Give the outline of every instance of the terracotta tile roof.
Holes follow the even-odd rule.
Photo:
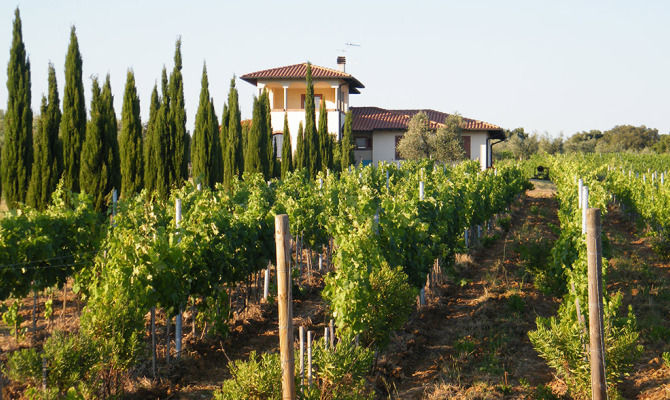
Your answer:
[[[306,80],[307,63],[297,64],[258,71],[242,75],[240,78],[256,86],[258,79],[271,80],[280,80],[284,79],[291,80]],[[364,88],[363,84],[350,74],[334,69],[319,66],[312,64],[311,66],[313,79],[342,79],[348,81],[350,85],[350,93],[359,93],[358,88]]]
[[[417,113],[422,111],[426,113],[429,119],[430,129],[436,129],[444,123],[449,114],[429,109],[399,110],[389,110],[376,107],[349,107],[353,115],[353,120],[352,131],[359,131],[388,130],[407,130],[410,119]],[[498,131],[502,132],[502,128],[493,124],[464,117],[461,129],[475,131],[475,130]]]

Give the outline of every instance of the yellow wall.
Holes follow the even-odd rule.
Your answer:
[[[287,93],[288,96],[287,109],[302,109],[301,100],[302,95],[306,93],[306,89],[292,88],[288,88]],[[335,99],[335,88],[325,87],[314,87],[314,95],[321,94],[323,99],[325,99],[327,109],[332,110],[336,108]],[[283,109],[284,103],[284,90],[282,86],[278,88],[269,88],[273,93],[273,100],[272,109],[277,110]]]

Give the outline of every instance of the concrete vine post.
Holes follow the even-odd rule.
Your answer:
[[[299,352],[300,356],[299,365],[300,375],[300,379],[301,385],[304,385],[305,372],[304,365],[304,355],[305,345],[304,341],[305,339],[305,335],[304,326],[300,326],[299,329],[299,344],[300,348]]]
[[[312,335],[313,335],[312,331],[308,331],[307,334],[307,367],[308,385],[312,386],[312,345],[311,347],[312,339]]]
[[[291,275],[288,264],[289,252],[289,219],[287,214],[275,215],[275,233],[278,288],[279,328],[280,353],[282,372],[282,400],[295,400],[294,366],[293,333],[292,316]]]
[[[583,199],[583,179],[580,178],[578,181],[578,201],[579,209],[583,208],[582,207]]]

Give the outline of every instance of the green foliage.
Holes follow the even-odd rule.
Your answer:
[[[114,355],[110,352],[116,350],[109,345],[111,340],[103,337],[95,339],[85,334],[74,334],[57,331],[44,342],[42,354],[37,353],[35,348],[18,350],[8,355],[7,374],[11,380],[27,384],[27,389],[24,394],[28,396],[35,395],[45,399],[66,398],[88,399],[103,398],[119,394],[123,389],[119,380],[114,378],[118,373],[114,361]],[[47,392],[41,392],[42,378],[42,369],[43,359],[46,363],[47,371]]]
[[[285,112],[283,135],[281,163],[281,178],[284,179],[287,177],[288,173],[293,170],[293,164],[291,136],[289,129],[287,115]]]
[[[241,116],[239,106],[237,89],[235,87],[235,78],[232,77],[228,97],[228,110],[226,137],[224,138],[226,145],[221,147],[225,149],[224,158],[224,184],[226,188],[230,188],[234,178],[240,178],[244,169],[242,129],[241,122]]]
[[[234,361],[228,366],[232,377],[224,382],[220,391],[215,392],[215,400],[231,400],[244,399],[255,400],[276,399],[278,400],[282,398],[282,391],[281,378],[282,374],[279,354],[273,353],[267,353],[257,356],[255,351],[251,351],[248,361]]]
[[[505,130],[506,141],[492,148],[498,157],[503,158],[509,158],[517,160],[527,159],[539,151],[539,139],[537,133],[530,134],[525,132],[524,128],[517,128],[513,130]]]
[[[659,141],[658,129],[647,128],[644,124],[638,127],[630,125],[618,125],[611,129],[604,132],[602,138],[597,143],[596,148],[596,152],[606,153],[611,152],[640,151],[646,148],[651,148],[655,143]]]
[[[436,160],[444,162],[451,162],[465,160],[465,153],[462,138],[462,131],[461,127],[462,121],[462,117],[457,114],[451,114],[446,119],[443,125],[438,128],[434,135],[430,135],[430,144],[433,150],[431,156]]]
[[[59,135],[62,141],[64,188],[73,192],[79,192],[80,162],[83,143],[85,139],[86,123],[86,114],[83,83],[82,78],[82,61],[75,29],[73,25],[70,35],[70,41],[65,63],[65,82],[63,100],[63,113],[60,125]]]
[[[597,141],[603,137],[602,131],[597,130],[592,130],[575,133],[564,142],[564,151],[574,153],[578,152],[585,153],[591,153],[595,152]]]
[[[42,369],[42,358],[35,348],[28,348],[12,352],[7,355],[6,371],[5,373],[10,380],[23,383],[32,386],[36,386],[41,383]]]
[[[328,132],[328,123],[326,105],[326,101],[322,100],[320,106],[318,131],[320,150],[320,156],[322,163],[320,170],[325,171],[332,168],[333,162],[332,143],[331,136]]]
[[[186,129],[186,117],[183,81],[182,73],[181,38],[178,38],[175,44],[174,66],[170,76],[168,96],[169,96],[169,113],[166,119],[169,121],[170,137],[168,146],[169,150],[168,155],[171,161],[170,172],[170,187],[175,186],[181,186],[182,182],[188,179],[188,175],[189,151],[188,147],[189,135]]]
[[[522,241],[515,246],[515,250],[519,255],[526,270],[533,276],[533,280],[536,288],[546,294],[559,295],[559,296],[565,292],[565,276],[561,264],[552,262],[552,247],[550,241],[544,238],[530,237]]]
[[[653,150],[657,153],[669,153],[670,151],[670,134],[666,134],[664,135],[660,135],[659,137],[659,141],[652,146]]]
[[[366,387],[366,378],[372,366],[374,354],[370,348],[356,345],[352,340],[343,339],[337,343],[334,349],[325,349],[323,342],[318,341],[311,346],[314,354],[314,363],[316,367],[316,374],[317,388],[310,398],[328,398],[345,400],[372,399],[374,393]]]
[[[32,171],[38,171],[31,175],[27,201],[28,205],[41,210],[45,209],[52,194],[56,188],[62,172],[61,150],[58,132],[61,117],[56,79],[54,67],[50,63],[49,68],[49,93],[48,101],[43,97],[34,151]]]
[[[265,102],[267,97],[267,92],[264,91],[260,97],[254,99],[252,124],[247,145],[246,156],[244,162],[245,167],[243,171],[262,173],[265,178],[269,178],[268,134],[267,127]]]
[[[314,92],[311,69],[311,63],[307,62],[306,83],[307,86],[305,100],[305,128],[304,132],[305,148],[305,165],[308,171],[308,175],[313,178],[316,176],[317,172],[321,170],[322,163],[321,158],[321,148],[319,135],[316,127],[315,114]]]
[[[662,357],[663,363],[664,363],[666,367],[670,367],[670,352],[664,352],[662,353]]]
[[[588,329],[586,325],[587,283],[587,260],[585,239],[581,231],[581,211],[577,204],[577,177],[581,177],[590,190],[588,206],[598,208],[606,214],[611,191],[617,192],[609,178],[617,178],[618,174],[603,163],[604,158],[578,155],[570,157],[547,157],[542,160],[542,165],[549,165],[552,172],[552,178],[557,186],[557,197],[560,205],[559,218],[561,225],[560,235],[551,252],[550,268],[555,271],[561,267],[566,281],[563,300],[557,316],[548,319],[538,318],[536,331],[529,332],[530,340],[537,351],[566,383],[570,394],[576,398],[590,398],[590,378],[588,356]],[[641,351],[635,317],[629,305],[627,314],[622,312],[622,295],[618,293],[611,296],[606,293],[607,284],[603,283],[604,341],[608,390],[611,395],[616,395],[616,387],[631,368]],[[576,301],[580,302],[583,315],[579,317],[576,311]],[[603,280],[607,278],[606,259],[603,266]]]
[[[421,111],[414,115],[409,123],[407,132],[403,136],[398,145],[398,151],[403,158],[416,160],[424,158],[429,158],[444,162],[451,162],[463,160],[465,157],[465,153],[462,140],[462,117],[457,114],[449,115],[441,126],[436,130],[430,129],[430,122],[425,112]]]
[[[23,321],[23,317],[20,313],[20,309],[22,305],[21,300],[17,299],[3,312],[2,316],[2,320],[6,325],[10,327],[10,333],[14,336],[16,341],[18,341],[25,331],[21,329],[21,325]]]
[[[172,157],[170,144],[171,144],[172,121],[170,119],[170,102],[167,73],[165,68],[163,68],[161,77],[162,95],[160,105],[156,114],[156,118],[154,122],[154,142],[152,146],[154,152],[155,168],[156,172],[155,189],[158,195],[162,199],[167,199],[173,186],[174,170],[174,161]]]
[[[160,142],[159,143],[158,131],[156,123],[160,106],[160,102],[156,84],[154,86],[151,97],[149,117],[144,142],[144,186],[150,194],[157,190],[157,179],[158,175],[157,166],[158,162],[157,160]]]
[[[266,147],[267,173],[265,174],[266,180],[279,176],[279,171],[275,171],[275,165],[277,158],[277,154],[275,146],[275,142],[273,139],[273,131],[271,121],[271,108],[268,91],[264,91],[262,98],[262,102],[264,114],[265,129]]]
[[[86,137],[82,148],[80,176],[79,180],[82,191],[93,196],[93,202],[96,210],[102,211],[111,197],[111,193],[114,188],[119,188],[119,166],[116,117],[113,108],[113,99],[108,75],[102,93],[99,87],[97,78],[93,78],[91,106],[91,118],[86,131]]]
[[[15,208],[20,203],[25,203],[30,180],[33,152],[32,126],[33,120],[33,115],[31,107],[31,91],[30,62],[27,56],[22,36],[22,26],[19,11],[17,7],[13,26],[12,41],[7,69],[7,107],[4,119],[4,140],[0,165],[0,171],[3,193],[8,207]]]
[[[219,126],[217,118],[214,111],[213,102],[210,98],[206,66],[203,66],[202,80],[201,85],[200,101],[196,117],[191,158],[192,162],[192,173],[195,181],[211,188],[223,181],[223,160],[221,152],[219,136]]]
[[[340,142],[340,151],[339,155],[340,159],[340,167],[341,171],[345,171],[350,165],[354,164],[355,161],[354,156],[354,145],[352,129],[353,119],[352,111],[348,111],[345,117],[345,121],[344,125],[343,136]]]
[[[540,355],[567,385],[572,397],[589,399],[591,386],[588,356],[588,335],[579,324],[571,304],[564,302],[559,311],[559,316],[546,319],[538,317],[536,331],[528,332],[531,342]],[[618,315],[621,304],[622,294],[617,294],[609,298],[604,299],[604,324],[606,371],[608,387],[608,392],[612,394],[616,393],[616,386],[622,382],[623,378],[632,368],[633,363],[641,352],[641,346],[637,345],[638,337],[634,316],[630,307],[627,315]]]
[[[297,136],[297,140],[296,155],[293,161],[294,166],[293,170],[299,171],[306,168],[306,146],[302,120],[299,125]]]
[[[410,160],[417,160],[431,157],[432,152],[429,143],[429,138],[431,134],[428,117],[425,112],[417,112],[411,119],[408,125],[408,129],[398,144],[398,152],[402,158]]]
[[[69,276],[78,271],[92,259],[93,253],[97,251],[101,235],[106,227],[100,225],[99,215],[94,210],[90,200],[85,194],[75,195],[62,190],[62,182],[54,193],[52,202],[44,213],[32,209],[15,211],[4,216],[0,221],[0,265],[6,266],[0,269],[0,301],[12,296],[19,298],[27,295],[32,289],[39,290],[56,285],[62,285]]]
[[[416,293],[407,282],[407,277],[401,268],[391,268],[384,259],[372,230],[372,223],[354,228],[351,234],[336,238],[337,252],[335,256],[336,271],[326,276],[326,286],[322,295],[328,302],[342,337],[350,339],[359,334],[364,344],[372,344],[380,348],[386,347],[391,331],[402,326],[407,319],[413,307]]]
[[[138,194],[143,187],[144,175],[144,154],[142,132],[142,127],[140,113],[140,103],[135,84],[135,79],[133,71],[129,70],[127,74],[127,78],[123,100],[121,131],[119,139],[121,174],[122,179],[120,192],[122,197],[129,197]]]
[[[325,349],[322,342],[316,341],[312,343],[313,359],[313,385],[309,386],[306,377],[304,385],[300,385],[299,364],[299,351],[295,352],[295,382],[297,399],[331,399],[352,400],[373,399],[373,393],[366,386],[365,378],[372,365],[373,353],[370,349],[354,345],[353,343],[342,341],[338,343],[334,350]],[[280,354],[274,353],[264,353],[259,356],[253,350],[246,361],[237,360],[230,363],[229,367],[232,377],[223,382],[222,388],[214,393],[214,398],[218,400],[247,399],[252,400],[281,399],[282,395]]]

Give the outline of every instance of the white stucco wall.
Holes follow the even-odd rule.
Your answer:
[[[372,137],[372,163],[376,165],[378,163],[382,161],[396,161],[395,156],[395,141],[396,136],[403,136],[403,131],[374,131]]]
[[[487,132],[479,131],[469,131],[463,134],[471,137],[471,153],[470,158],[473,160],[479,160],[480,151],[480,147],[482,144],[486,144],[486,140],[488,136]]]
[[[377,164],[382,161],[397,161],[395,157],[395,146],[396,136],[400,136],[404,133],[400,131],[374,131],[372,138],[372,160],[373,164]],[[484,131],[468,131],[463,133],[463,136],[471,136],[471,151],[470,158],[473,160],[479,160],[480,146],[482,144],[486,144],[486,140],[489,135]]]

